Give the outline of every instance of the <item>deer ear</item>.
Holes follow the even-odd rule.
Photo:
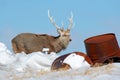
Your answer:
[[[57,31],[60,35],[61,32],[61,29],[57,29]]]
[[[62,29],[58,29],[57,32],[60,34],[58,35],[62,35],[63,34],[63,30]]]

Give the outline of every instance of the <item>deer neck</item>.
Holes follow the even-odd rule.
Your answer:
[[[60,45],[64,50],[66,48],[69,43],[69,41],[67,37],[58,36],[56,39],[56,40],[59,46]]]

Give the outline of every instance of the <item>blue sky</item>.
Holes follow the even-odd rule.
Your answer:
[[[65,26],[66,29],[68,25],[69,24],[68,19],[70,16],[70,12],[72,11],[74,16],[73,20],[74,22],[74,26],[71,30],[71,33],[72,41],[69,45],[67,49],[61,52],[63,54],[70,53],[68,52],[78,51],[86,53],[85,50],[84,40],[90,37],[102,34],[109,33],[115,33],[119,44],[120,42],[120,0],[0,0],[0,42],[4,42],[8,47],[11,51],[12,50],[11,43],[11,39],[17,35],[21,33],[28,32],[39,34],[49,34],[55,36],[57,36],[58,35],[56,29],[50,22],[48,18],[47,12],[48,10],[49,9],[57,24],[61,26],[61,22],[63,22]]]

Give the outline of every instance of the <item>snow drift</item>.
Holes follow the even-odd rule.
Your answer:
[[[41,52],[34,52],[28,55],[24,53],[25,52],[15,54],[10,52],[7,48],[3,43],[0,43],[0,65],[3,66],[9,66],[11,67],[15,70],[19,72],[24,72],[28,69],[43,70],[43,71],[50,70],[51,65],[54,59],[57,57],[56,53],[52,52],[52,53],[48,55],[49,54],[44,54]]]
[[[50,71],[50,69],[52,62],[60,55],[56,55],[54,52],[50,54],[44,54],[40,52],[34,52],[28,55],[27,55],[23,52],[19,54],[15,54],[9,51],[5,45],[6,44],[0,43],[0,79],[3,80],[119,80],[120,78],[120,63],[114,63],[99,67],[92,67],[86,66],[76,69],[71,69],[64,71]],[[72,62],[71,64],[73,64]]]

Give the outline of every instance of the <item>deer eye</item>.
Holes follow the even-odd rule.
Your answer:
[[[64,37],[69,36],[71,35],[67,35],[66,34],[62,35]]]
[[[68,35],[61,35],[65,37],[66,36]]]

